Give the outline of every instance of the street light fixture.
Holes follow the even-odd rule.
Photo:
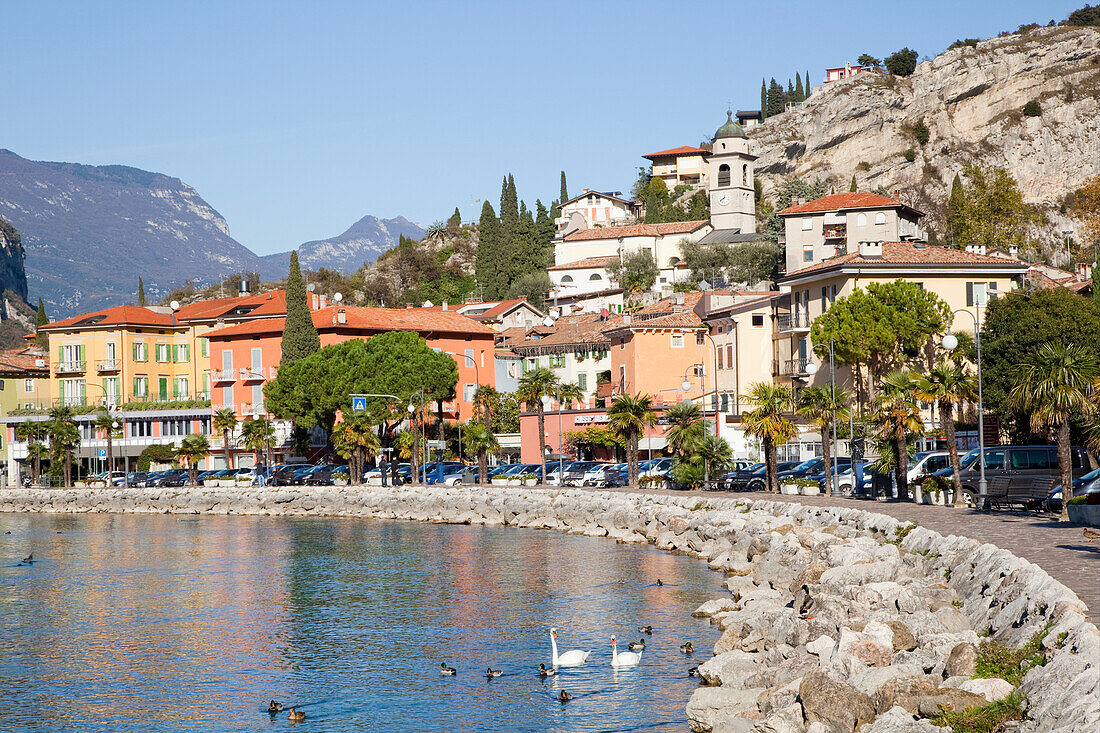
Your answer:
[[[965,313],[972,318],[974,325],[974,340],[976,349],[978,392],[978,422],[979,466],[980,474],[979,483],[979,510],[983,512],[989,511],[988,489],[985,466],[984,415],[980,332],[978,316],[966,309],[957,309],[951,314]],[[958,346],[958,339],[954,334],[949,332],[942,338],[942,346],[950,352]]]

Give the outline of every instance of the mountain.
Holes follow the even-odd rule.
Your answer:
[[[837,191],[847,191],[853,174],[862,191],[883,187],[906,202],[928,213],[933,228],[941,232],[950,183],[966,162],[1006,168],[1018,183],[1025,200],[1040,207],[1052,222],[1037,234],[1049,244],[1072,226],[1060,208],[1069,194],[1100,169],[1100,27],[1051,26],[961,44],[919,64],[910,78],[867,72],[818,87],[802,107],[777,115],[747,131],[759,156],[755,170],[767,193],[786,176],[825,179]],[[926,144],[919,144],[913,128],[922,117],[930,133]],[[1022,109],[1030,101],[1038,101],[1042,114],[1028,117]]]
[[[0,217],[9,220],[22,235],[30,293],[43,298],[52,317],[123,303],[135,297],[138,275],[143,277],[147,294],[153,298],[187,279],[209,280],[233,272],[258,269],[259,258],[231,237],[225,220],[193,189],[176,178],[125,166],[96,166],[27,160],[8,150],[0,150]]]
[[[382,219],[367,214],[341,234],[333,238],[306,242],[297,248],[301,269],[317,270],[323,267],[337,270],[345,274],[353,273],[366,263],[372,263],[384,252],[396,247],[402,235],[418,241],[425,236],[425,230],[404,218]],[[286,277],[289,265],[289,252],[263,256],[260,272],[262,279],[277,280]]]

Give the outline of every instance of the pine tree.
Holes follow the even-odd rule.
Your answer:
[[[853,174],[851,181],[850,188],[850,192],[857,192],[858,190],[856,176]]]
[[[792,101],[800,102],[804,101],[806,96],[801,76],[796,72],[794,93],[795,97]]]
[[[499,288],[501,261],[500,225],[492,206],[489,201],[485,201],[483,205],[478,230],[479,239],[475,265],[476,278],[481,290],[482,297],[487,300],[496,300],[499,296]]]
[[[41,296],[38,301],[38,305],[35,322],[36,326],[36,341],[37,345],[44,349],[48,348],[48,334],[41,331],[41,327],[49,323],[49,319],[46,313]]]
[[[569,200],[566,181],[566,175],[564,171],[561,171],[560,178],[560,191],[558,203],[563,204]]]
[[[793,83],[789,78],[787,89],[787,97],[788,101],[794,101],[793,96],[794,98],[795,91]]]
[[[138,289],[137,296],[137,305],[140,307],[146,307],[146,297],[144,289],[143,280],[139,275]]]
[[[459,208],[456,206],[455,210],[451,217],[447,220],[447,228],[458,228],[461,224],[461,214]]]
[[[760,108],[761,122],[767,117],[767,88],[765,80],[762,78],[760,97]]]
[[[768,87],[766,108],[768,117],[781,114],[785,109],[787,98],[782,86],[773,78],[772,78]]]
[[[317,352],[321,347],[318,332],[312,321],[311,313],[296,251],[291,251],[290,265],[286,288],[286,315],[281,345],[282,354],[280,364],[286,365]]]

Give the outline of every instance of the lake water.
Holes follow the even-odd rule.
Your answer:
[[[723,593],[722,577],[697,560],[642,547],[545,531],[340,518],[220,517],[183,518],[169,515],[1,515],[0,561],[0,731],[243,731],[291,729],[285,712],[270,718],[264,708],[272,697],[307,712],[295,729],[315,731],[686,731],[685,704],[698,683],[686,670],[706,658],[719,630],[689,614],[700,603]],[[559,650],[591,649],[588,663],[543,682],[536,673],[539,662],[550,664],[549,627],[558,627]],[[610,636],[615,633],[624,647],[646,623],[654,627],[640,667],[616,671],[610,667]],[[694,662],[677,650],[688,639],[701,651]],[[439,675],[441,661],[458,668],[456,677]],[[565,705],[555,699],[562,688],[576,697]],[[31,566],[16,566],[32,550],[37,561]],[[487,682],[488,665],[505,675]]]

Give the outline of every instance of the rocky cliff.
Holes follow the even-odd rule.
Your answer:
[[[365,264],[373,263],[379,255],[397,246],[401,235],[418,241],[426,234],[422,228],[402,217],[383,219],[367,214],[338,236],[329,239],[304,242],[298,249],[299,262],[302,270],[317,270],[323,267],[350,274]],[[289,267],[289,251],[263,257],[260,272],[262,278],[270,280],[285,278]]]
[[[871,72],[818,87],[803,107],[771,118],[748,132],[760,157],[756,167],[766,191],[789,175],[827,179],[837,191],[846,191],[854,174],[861,189],[883,187],[928,213],[933,227],[942,231],[943,208],[952,179],[966,163],[1004,167],[1016,178],[1026,201],[1040,206],[1052,218],[1044,236],[1052,238],[1069,223],[1057,210],[1064,197],[1100,170],[1100,28],[1057,26],[994,38],[952,49],[921,63],[908,79]],[[923,147],[916,139],[912,126],[922,117],[930,135]],[[1040,116],[1026,116],[1022,110],[1029,101],[1040,102]],[[913,148],[913,161],[905,159],[908,149]]]
[[[27,296],[27,281],[24,262],[25,256],[20,234],[9,222],[0,218],[0,292],[10,291],[26,302]]]

